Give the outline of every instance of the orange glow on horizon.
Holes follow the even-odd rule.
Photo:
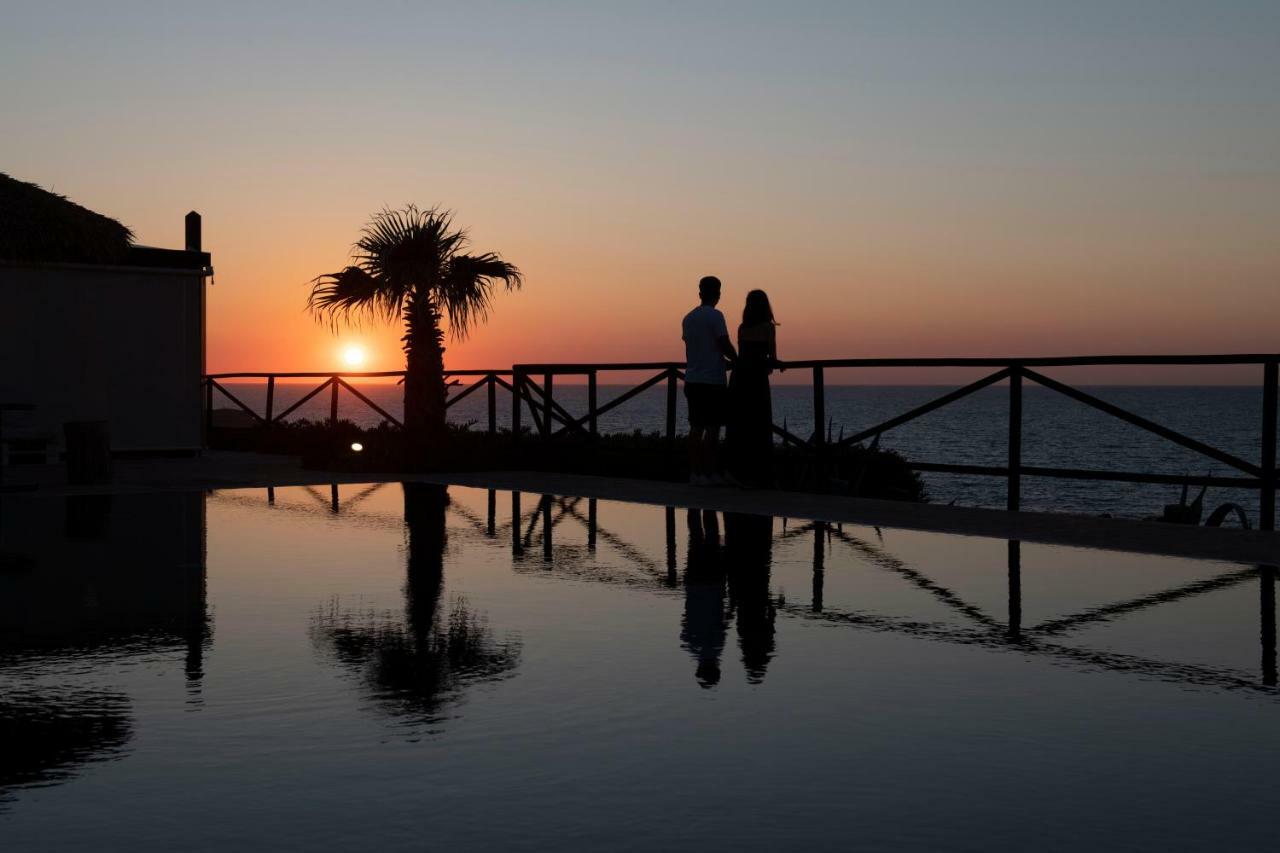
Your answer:
[[[1280,291],[1270,286],[1280,250],[1230,221],[1189,240],[1178,205],[1140,242],[1124,227],[1044,230],[1033,247],[1025,233],[994,229],[979,218],[906,222],[887,216],[806,217],[780,237],[781,244],[801,244],[805,252],[776,251],[760,225],[730,214],[710,225],[678,212],[650,233],[634,233],[623,209],[604,207],[588,230],[568,203],[533,216],[508,199],[485,200],[458,187],[459,220],[469,226],[474,250],[498,252],[524,272],[526,285],[517,292],[495,291],[491,313],[461,342],[445,331],[445,365],[454,369],[509,368],[512,363],[657,361],[683,358],[679,320],[695,303],[698,277],[715,273],[725,282],[721,311],[735,330],[748,289],[766,289],[778,320],[781,358],[1025,356],[1272,351]],[[304,217],[268,239],[236,216],[239,200],[204,205],[207,240],[218,275],[208,294],[208,367],[210,371],[301,371],[354,366],[342,360],[345,347],[357,343],[365,352],[362,371],[403,371],[402,324],[369,320],[332,328],[306,314],[308,283],[320,272],[341,268],[370,202],[352,198],[341,215]],[[1239,371],[1175,369],[1089,372],[1082,381],[1171,382],[1254,381]],[[829,382],[950,384],[955,371],[843,371]],[[173,242],[158,225],[145,231],[155,243]],[[806,382],[791,372],[775,377],[776,382]],[[665,246],[661,256],[645,252],[655,242]],[[1167,245],[1191,247],[1170,255]]]

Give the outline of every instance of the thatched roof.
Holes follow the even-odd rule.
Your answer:
[[[87,209],[59,195],[0,173],[0,261],[53,262],[109,264],[122,262],[128,254],[133,238],[132,232],[120,222]]]

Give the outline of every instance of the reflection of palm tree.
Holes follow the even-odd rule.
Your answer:
[[[772,533],[773,521],[772,517],[725,512],[725,548],[728,565],[728,583],[731,606],[735,611],[742,658],[749,682],[756,684],[763,680],[767,667],[775,652],[775,608],[769,592],[773,537]]]
[[[51,699],[45,695],[26,697],[9,693],[0,704],[0,804],[5,798],[5,791],[16,787],[51,784],[67,780],[80,765],[118,757],[131,735],[128,698],[118,694],[93,691],[72,691]]]
[[[682,624],[681,641],[697,662],[696,679],[701,686],[710,688],[720,681],[720,660],[727,632],[725,605],[726,579],[722,560],[718,519],[715,512],[689,509],[687,517],[689,535],[685,579],[685,611]]]
[[[503,282],[509,290],[522,284],[521,272],[494,253],[463,254],[467,241],[465,232],[453,227],[451,213],[435,208],[421,210],[411,205],[402,210],[386,210],[374,216],[354,246],[353,265],[314,279],[308,305],[316,315],[331,319],[358,319],[361,315],[387,321],[402,320],[406,329],[403,337],[406,365],[404,388],[405,425],[409,430],[426,433],[427,439],[440,440],[444,435],[446,390],[444,377],[442,323],[446,321],[455,339],[465,337],[473,323],[484,320],[490,306],[493,283]]]
[[[513,641],[495,642],[484,617],[472,610],[461,596],[452,600],[446,613],[441,613],[444,555],[447,542],[445,514],[449,501],[446,487],[433,484],[404,483],[407,540],[404,618],[373,612],[358,614],[340,611],[337,606],[319,615],[314,629],[316,637],[329,645],[337,660],[366,679],[379,703],[393,712],[424,722],[437,722],[448,703],[456,701],[466,683],[496,678],[513,671],[519,660],[519,644]]]
[[[406,611],[409,633],[416,637],[429,637],[434,627],[439,601],[443,589],[444,555],[447,544],[447,530],[446,513],[450,499],[446,487],[434,484],[405,482],[403,486],[404,505],[407,541],[406,554],[407,577],[405,587]]]

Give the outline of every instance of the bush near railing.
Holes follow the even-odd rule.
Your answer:
[[[387,424],[365,429],[348,420],[331,422],[301,420],[278,424],[270,429],[216,428],[210,431],[210,446],[214,448],[300,456],[307,468],[334,471],[378,473],[409,473],[427,471],[537,470],[626,478],[683,481],[689,477],[684,452],[674,452],[665,434],[640,432],[601,434],[593,439],[571,438],[551,443],[533,441],[527,433],[517,445],[512,443],[509,429],[492,434],[471,425],[451,425],[447,453],[435,455],[425,451],[402,430]],[[832,460],[827,491],[883,499],[926,501],[928,497],[922,480],[897,452],[853,447]],[[805,491],[817,488],[812,456],[797,448],[778,446],[773,459],[778,488]]]

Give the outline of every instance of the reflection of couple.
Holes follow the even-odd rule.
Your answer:
[[[698,485],[736,484],[765,487],[772,485],[772,419],[769,377],[777,363],[775,320],[766,293],[756,289],[747,294],[736,350],[730,340],[723,314],[715,308],[721,297],[721,282],[711,275],[699,282],[700,305],[683,318],[683,338],[686,348],[685,393],[688,405],[691,484]],[[726,426],[726,472],[717,464],[716,456],[720,427]],[[732,366],[732,378],[726,381],[727,367]]]
[[[725,512],[725,543],[721,547],[719,522],[715,512],[690,509],[688,513],[689,538],[685,579],[685,609],[680,640],[696,661],[696,679],[702,687],[712,687],[720,681],[720,660],[725,645],[729,620],[736,618],[742,661],[749,683],[761,683],[774,652],[774,631],[775,609],[769,593],[773,520],[769,517]]]

